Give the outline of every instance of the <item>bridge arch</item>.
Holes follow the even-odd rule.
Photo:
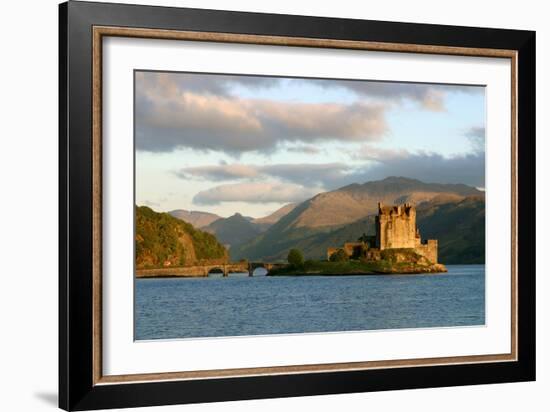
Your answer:
[[[266,275],[269,271],[269,270],[264,262],[249,262],[249,276],[253,276],[256,269],[258,269],[262,268],[266,270]]]
[[[214,266],[205,268],[206,270],[206,274],[208,277],[215,274],[216,275],[221,275],[224,277],[228,276],[227,275],[227,273],[224,267],[222,266]]]
[[[269,271],[263,266],[258,266],[253,269],[250,270],[249,273],[250,276],[263,276],[267,275]]]
[[[268,275],[270,271],[277,268],[284,267],[287,265],[283,263],[277,263],[255,262],[250,262],[249,265],[249,276],[253,276],[254,271],[259,268],[262,268],[266,270],[266,275]]]

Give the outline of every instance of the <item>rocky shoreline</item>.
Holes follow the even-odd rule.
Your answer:
[[[364,275],[391,275],[428,274],[447,273],[447,268],[442,264],[437,264],[421,265],[409,262],[391,263],[384,261],[378,261],[369,263],[351,262],[337,264],[330,262],[309,262],[301,266],[290,266],[269,272],[266,276],[341,276]]]

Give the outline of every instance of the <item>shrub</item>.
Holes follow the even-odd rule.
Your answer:
[[[304,259],[303,255],[301,251],[297,249],[291,249],[288,254],[287,261],[288,259],[289,264],[293,265],[294,266],[299,266],[303,265],[304,261]]]
[[[396,257],[394,252],[390,250],[382,250],[381,253],[382,260],[392,262],[394,261]]]

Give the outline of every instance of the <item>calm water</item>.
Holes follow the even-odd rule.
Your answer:
[[[485,323],[485,265],[448,265],[448,274],[427,275],[355,276],[333,277],[255,277],[235,276],[227,278],[215,277],[187,279],[136,279],[136,339],[157,339],[271,334],[360,330],[480,325]]]

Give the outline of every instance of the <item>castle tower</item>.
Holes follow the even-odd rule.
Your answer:
[[[413,256],[402,253],[401,258],[410,259],[416,263],[421,262],[422,265],[438,263],[438,241],[434,239],[422,240],[419,231],[416,226],[416,208],[409,203],[405,203],[397,206],[385,206],[378,202],[378,214],[375,218],[375,225],[376,233],[373,248],[369,238],[367,246],[364,242],[367,236],[362,236],[359,242],[346,242],[342,248],[329,247],[327,250],[327,260],[330,260],[331,256],[339,250],[343,250],[351,258],[359,256],[363,259],[374,260],[385,259],[383,254],[380,252],[386,249],[412,249],[417,256]]]
[[[376,246],[381,250],[392,248],[413,248],[417,247],[420,241],[416,227],[416,210],[411,204],[407,203],[397,206],[383,206],[380,202],[378,205],[378,214],[375,219],[376,227]]]

